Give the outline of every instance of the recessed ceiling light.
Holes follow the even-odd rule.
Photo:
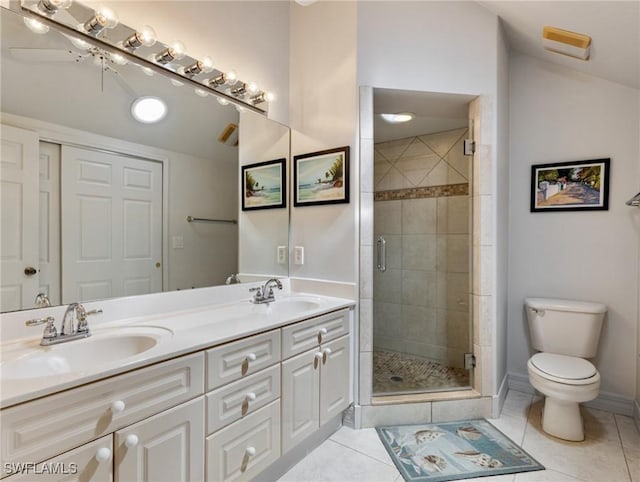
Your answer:
[[[393,124],[407,122],[411,120],[415,117],[415,114],[407,112],[403,112],[401,113],[396,113],[392,114],[388,113],[383,113],[379,115],[387,122]]]
[[[590,54],[591,37],[587,35],[578,33],[549,26],[543,27],[543,47],[547,50],[582,60],[589,60]]]
[[[142,123],[149,124],[158,122],[164,118],[167,112],[167,107],[163,100],[156,97],[148,96],[137,98],[132,104],[131,109],[132,116],[138,121]]]

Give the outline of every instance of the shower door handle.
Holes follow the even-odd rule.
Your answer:
[[[382,235],[377,240],[377,269],[381,272],[386,272],[386,241]]]

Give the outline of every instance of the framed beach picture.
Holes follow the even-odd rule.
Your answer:
[[[535,165],[531,166],[531,212],[599,210],[608,210],[608,204],[610,169],[610,158]]]
[[[286,159],[283,158],[264,162],[242,166],[242,211],[263,209],[282,208],[286,206]]]
[[[349,203],[349,146],[332,149],[295,156],[294,157],[293,177],[294,181],[294,206],[302,206],[345,203]]]

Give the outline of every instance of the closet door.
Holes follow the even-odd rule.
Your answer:
[[[61,188],[62,224],[62,292],[63,304],[80,300],[84,301],[157,292],[162,290],[162,167],[160,163],[68,146],[62,146]]]
[[[0,207],[1,211],[0,242],[0,312],[32,308],[39,287],[38,266],[38,253],[39,241],[38,224],[39,220],[38,211],[39,184],[38,179],[38,135],[34,132],[5,125],[1,125],[0,181]]]

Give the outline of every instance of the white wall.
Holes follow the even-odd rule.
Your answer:
[[[340,204],[291,208],[291,247],[302,246],[305,251],[304,265],[290,264],[290,276],[345,282],[356,282],[358,201],[358,182],[356,134],[357,127],[356,38],[355,28],[357,7],[355,2],[321,2],[306,7],[291,4],[290,63],[290,125],[292,129],[292,156],[347,145],[351,147],[350,172],[350,204]]]
[[[637,142],[640,125],[639,91],[521,55],[513,55],[510,64],[510,140],[509,287],[508,368],[510,373],[527,376],[526,362],[531,352],[522,300],[527,296],[566,298],[604,302],[609,308],[600,342],[596,365],[602,376],[601,391],[629,400],[634,397],[636,381],[635,364],[638,323],[638,270],[640,243],[637,213],[623,204],[638,189],[640,149]],[[538,213],[529,213],[530,169],[531,164],[611,157],[609,211]]]

